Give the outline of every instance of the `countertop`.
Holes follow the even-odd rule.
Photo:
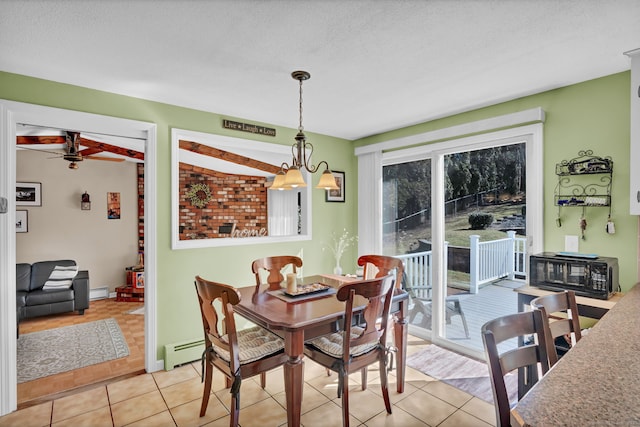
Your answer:
[[[612,425],[621,426],[640,425],[640,287],[637,283],[630,291],[626,293],[604,317],[520,400],[514,410],[529,426],[601,426]]]

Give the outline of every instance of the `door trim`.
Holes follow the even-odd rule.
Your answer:
[[[145,140],[145,208],[144,212],[145,248],[145,368],[148,373],[162,369],[162,361],[156,360],[157,337],[157,315],[156,311],[157,293],[157,240],[156,231],[157,211],[156,190],[157,186],[156,155],[157,125],[153,123],[132,120],[5,100],[0,100],[0,160],[0,196],[8,199],[7,214],[0,214],[0,289],[0,416],[17,410],[17,379],[16,308],[13,303],[16,299],[15,274],[16,252],[15,226],[16,140],[16,124],[27,124],[65,129],[81,130],[87,132],[108,134],[141,139]]]

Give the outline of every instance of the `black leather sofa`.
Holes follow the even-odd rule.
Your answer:
[[[79,271],[73,280],[72,285],[69,289],[42,289],[48,279],[55,266],[75,266],[76,262],[72,260],[39,261],[33,264],[23,263],[16,264],[16,282],[17,318],[18,322],[23,319],[53,314],[77,311],[80,315],[84,315],[84,310],[89,308],[89,275],[87,270]]]

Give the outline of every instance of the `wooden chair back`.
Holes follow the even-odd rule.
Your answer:
[[[214,345],[229,352],[231,356],[230,365],[230,369],[235,373],[240,365],[239,359],[237,337],[237,331],[234,316],[234,311],[233,306],[239,303],[241,297],[239,293],[234,287],[224,284],[212,282],[201,278],[200,276],[196,276],[195,282],[203,324],[206,349]],[[221,307],[220,314],[216,309],[213,302],[220,299]],[[227,370],[226,364],[219,367],[222,370]]]
[[[349,427],[349,389],[348,382],[349,374],[358,370],[365,371],[367,366],[377,363],[380,373],[380,381],[385,407],[388,413],[392,412],[388,390],[387,369],[388,365],[387,332],[390,307],[395,288],[392,273],[381,277],[343,284],[337,291],[336,299],[346,302],[344,320],[339,331],[329,336],[312,339],[305,344],[305,356],[325,367],[339,374],[338,397],[342,399],[342,409],[343,427]],[[366,379],[363,379],[362,389],[366,389]]]
[[[395,270],[395,285],[397,289],[402,287],[404,272],[404,265],[401,259],[393,257],[381,255],[363,255],[358,258],[357,265],[364,267],[363,274],[363,279],[368,279],[373,277],[377,278],[385,276]],[[374,276],[371,272],[371,266],[375,266],[377,270]]]
[[[344,336],[350,338],[343,341],[343,362],[348,363],[351,357],[351,349],[360,345],[377,342],[384,347],[386,342],[387,326],[391,301],[393,297],[393,287],[394,281],[392,275],[386,275],[381,277],[362,281],[347,283],[341,286],[337,291],[336,298],[340,301],[346,301],[344,323]],[[358,324],[364,328],[361,334],[356,337],[352,336],[352,330],[354,311],[354,304],[357,304],[356,298],[357,294],[367,300],[366,306],[360,315]]]
[[[262,284],[261,277],[261,271],[265,269],[269,273],[267,278],[268,288],[265,290],[276,290],[281,289],[281,284],[284,280],[281,270],[291,264],[293,273],[296,273],[298,268],[302,267],[302,261],[299,257],[293,256],[274,256],[272,257],[267,257],[255,260],[252,264],[252,271],[255,276],[256,282],[255,292],[258,293]]]
[[[531,384],[524,384],[523,390],[519,390],[519,398],[539,380],[538,368],[544,376],[549,369],[547,349],[548,326],[540,311],[534,310],[500,317],[485,323],[481,329],[485,352],[493,390],[494,401],[498,426],[510,426],[510,403],[504,377],[509,373],[520,368],[530,370],[532,380]],[[514,349],[500,352],[498,346],[505,341],[518,338],[524,339],[524,344]],[[532,342],[530,336],[534,337]]]
[[[242,379],[261,374],[261,386],[264,388],[265,372],[282,365],[288,360],[288,356],[284,353],[284,342],[274,335],[257,326],[245,330],[237,331],[236,326],[233,307],[239,303],[241,298],[240,293],[232,286],[206,280],[196,275],[195,283],[202,320],[206,347],[203,357],[202,377],[205,383],[200,412],[201,417],[205,415],[211,391],[212,381],[212,367],[218,368],[225,376],[227,387],[231,387],[230,426],[237,426],[239,419],[239,398]],[[279,350],[274,350],[270,347],[267,352],[260,346],[265,343],[274,343],[279,340]],[[256,345],[247,341],[256,335],[260,336],[256,340]],[[220,309],[216,309],[215,301],[219,301]]]
[[[559,358],[555,344],[555,339],[562,336],[569,337],[567,344],[573,345],[581,339],[581,331],[578,310],[574,291],[568,290],[538,297],[531,301],[531,307],[541,311],[544,319],[548,322],[550,335],[547,340],[550,367],[557,363]],[[558,313],[564,313],[563,317],[556,315]]]

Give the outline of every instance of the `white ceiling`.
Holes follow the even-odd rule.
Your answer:
[[[304,83],[304,130],[354,139],[627,70],[631,65],[623,52],[640,48],[640,0],[453,0],[449,1],[371,0],[303,0],[131,1],[3,0],[0,4],[0,70],[218,113],[225,117],[236,116],[250,122],[263,122],[295,128],[298,123],[298,84],[289,74],[297,68],[311,72],[311,79]]]

